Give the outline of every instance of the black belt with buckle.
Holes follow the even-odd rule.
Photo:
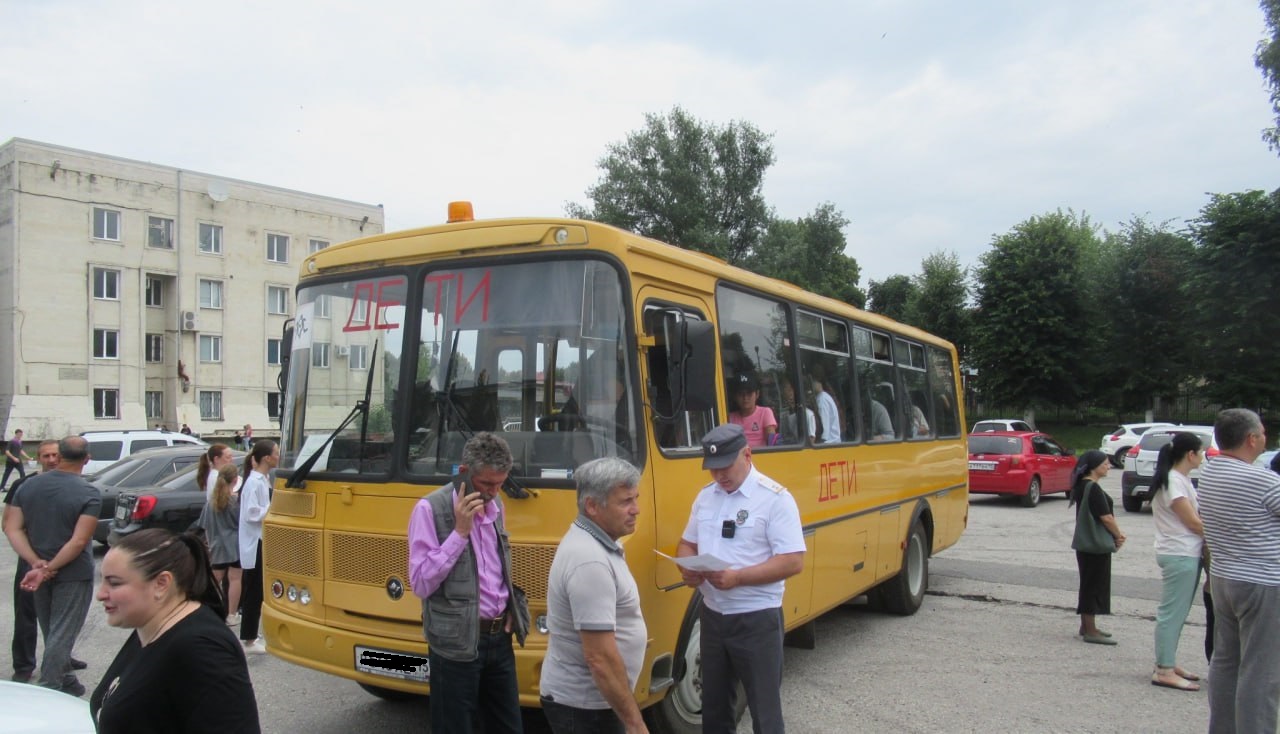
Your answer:
[[[491,635],[505,632],[505,624],[506,620],[505,616],[492,619],[481,618],[479,621],[479,630],[481,634],[487,634]]]

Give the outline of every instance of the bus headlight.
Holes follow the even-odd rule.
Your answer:
[[[290,602],[296,602],[298,598],[298,591],[297,587],[292,584],[290,584],[287,589],[287,597]]]
[[[274,598],[278,599],[282,597],[284,592],[284,588],[283,583],[279,580],[273,580],[271,587],[271,592]]]
[[[545,635],[549,633],[548,619],[546,615],[538,615],[535,620],[535,625],[538,632]]]
[[[309,589],[303,586],[299,593],[299,599],[302,605],[308,605],[311,601],[311,595]]]

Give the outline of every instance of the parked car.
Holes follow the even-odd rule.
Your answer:
[[[207,446],[203,441],[182,433],[156,430],[125,430],[123,431],[89,431],[79,434],[88,440],[90,457],[84,468],[83,473],[88,476],[102,470],[114,463],[139,451],[146,449],[184,444]]]
[[[1035,507],[1044,493],[1069,492],[1076,460],[1072,451],[1063,447],[1048,434],[1031,431],[991,431],[971,434],[968,438],[970,494],[1002,494],[1020,497],[1022,506]]]
[[[1269,469],[1274,458],[1280,451],[1274,450],[1269,450],[1260,455],[1255,461],[1253,465],[1263,468]]]
[[[94,541],[106,544],[115,512],[118,496],[123,490],[160,484],[173,475],[198,463],[199,459],[209,448],[204,445],[190,445],[183,443],[179,445],[142,450],[111,465],[89,478],[92,484],[99,489],[102,499],[98,525],[94,534]]]
[[[1189,432],[1198,435],[1205,450],[1207,460],[1212,460],[1219,452],[1212,426],[1198,425],[1174,426],[1147,429],[1136,446],[1125,455],[1122,479],[1122,505],[1127,512],[1140,512],[1143,503],[1151,499],[1150,489],[1160,448],[1171,442],[1174,434],[1181,432]],[[1193,484],[1198,484],[1199,470],[1195,469],[1189,474]]]
[[[1124,458],[1129,449],[1138,443],[1142,435],[1152,427],[1164,427],[1174,425],[1166,422],[1154,422],[1152,423],[1142,423],[1122,424],[1114,431],[1103,436],[1101,440],[1100,450],[1108,456],[1115,467],[1122,468],[1124,464]]]
[[[197,482],[197,467],[190,467],[156,486],[139,488],[121,493],[117,501],[108,541],[112,546],[124,537],[138,531],[149,528],[160,527],[176,532],[186,532],[199,517],[206,501],[206,492]],[[242,468],[245,454],[236,451],[235,460],[236,466]]]
[[[1036,430],[1032,426],[1023,420],[1013,419],[991,419],[976,422],[969,433],[978,433],[1004,431],[1014,431],[1033,432]]]
[[[96,730],[88,701],[65,693],[24,683],[6,681],[0,681],[0,731],[10,734],[93,734]]]

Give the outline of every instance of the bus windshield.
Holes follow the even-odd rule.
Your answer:
[[[369,278],[305,288],[299,294],[300,309],[328,298],[332,332],[338,321],[353,325],[341,312],[358,312],[370,322],[357,341],[379,353],[372,381],[332,379],[333,368],[318,363],[319,327],[304,359],[296,335],[288,388],[306,403],[291,406],[288,418],[296,424],[284,433],[296,444],[285,448],[281,466],[294,467],[319,448],[371,385],[369,429],[361,446],[359,417],[340,433],[314,471],[403,472],[435,478],[452,474],[460,463],[462,446],[476,431],[494,431],[507,440],[514,456],[513,477],[536,486],[540,480],[569,480],[576,466],[597,456],[619,456],[636,462],[636,412],[630,361],[624,348],[627,316],[617,269],[604,261],[579,259],[526,262],[428,270],[410,280],[401,277]]]

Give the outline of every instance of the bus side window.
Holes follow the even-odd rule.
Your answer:
[[[932,431],[931,410],[926,397],[927,383],[927,367],[923,345],[895,338],[895,355],[902,393],[905,423],[905,437],[911,439],[921,439],[930,438]]]
[[[934,420],[931,424],[937,437],[952,437],[960,435],[960,426],[954,373],[950,353],[930,346],[926,352],[929,365],[928,383],[930,392],[933,398]]]
[[[859,413],[865,440],[869,442],[880,442],[893,440],[901,436],[902,420],[895,388],[896,378],[891,354],[889,336],[855,327],[854,337],[859,393]]]

